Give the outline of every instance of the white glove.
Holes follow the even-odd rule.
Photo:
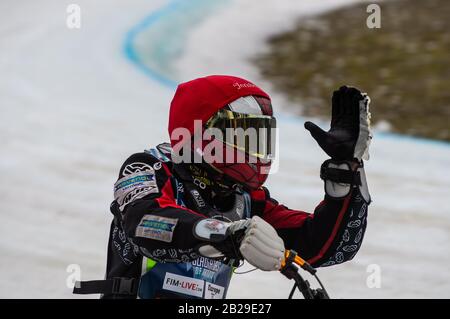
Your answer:
[[[279,270],[284,256],[285,249],[283,240],[278,235],[274,228],[268,223],[258,216],[254,216],[251,220],[245,232],[245,235],[242,241],[239,249],[243,257],[252,265],[262,270],[269,271]]]
[[[240,258],[239,253],[252,265],[262,270],[268,271],[279,270],[283,259],[285,250],[283,240],[279,237],[274,228],[260,217],[255,216],[251,219],[241,220],[235,222],[229,223],[214,219],[205,219],[198,222],[194,227],[194,235],[205,242],[198,247],[198,252],[205,257],[214,258],[219,258],[223,256],[231,258]],[[239,246],[239,252],[236,251]]]

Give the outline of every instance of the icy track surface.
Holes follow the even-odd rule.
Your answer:
[[[174,90],[152,78],[125,57],[123,50],[124,36],[144,17],[167,5],[167,1],[110,0],[78,1],[82,9],[82,29],[69,31],[65,25],[67,1],[0,1],[0,10],[7,12],[0,25],[0,151],[0,217],[0,298],[74,298],[66,284],[68,264],[80,264],[84,281],[104,277],[107,237],[111,216],[107,210],[112,197],[112,187],[122,161],[129,155],[167,139],[166,127],[168,108]],[[450,275],[448,271],[450,244],[450,210],[448,200],[450,192],[450,148],[448,144],[427,142],[376,134],[371,150],[372,159],[365,166],[374,203],[370,206],[368,228],[362,249],[353,262],[320,270],[319,274],[333,298],[349,298],[450,297]],[[240,0],[226,3],[182,34],[183,42],[170,61],[155,59],[152,66],[169,79],[182,80],[210,73],[226,73],[244,76],[258,82],[258,73],[245,60],[263,44],[264,36],[289,27],[298,15],[317,12],[352,1],[326,1],[262,0],[257,2]],[[312,211],[323,195],[323,186],[318,176],[319,167],[325,157],[303,128],[303,120],[284,113],[280,121],[280,166],[278,172],[270,177],[268,185],[273,196],[290,207]],[[291,284],[279,274],[257,271],[244,275],[234,276],[229,293],[229,298],[287,298]],[[369,289],[366,284],[367,266],[377,264],[381,269],[381,288]],[[283,107],[287,106],[275,92],[271,92]]]

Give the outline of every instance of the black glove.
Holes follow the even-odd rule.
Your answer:
[[[363,158],[368,160],[368,149],[372,136],[370,128],[370,118],[369,107],[370,99],[365,93],[361,93],[358,89],[351,87],[343,86],[334,92],[332,98],[332,113],[331,126],[330,130],[326,132],[312,122],[306,122],[305,127],[323,150],[334,160],[354,160],[355,158],[359,161]]]

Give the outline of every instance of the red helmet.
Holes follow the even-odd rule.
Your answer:
[[[196,79],[179,85],[171,104],[169,118],[169,133],[172,147],[175,154],[188,148],[190,153],[188,158],[192,160],[191,154],[195,156],[200,157],[200,163],[205,164],[211,168],[221,176],[225,175],[235,182],[251,190],[259,188],[265,181],[270,170],[273,145],[273,136],[271,132],[276,126],[269,95],[252,83],[244,79],[231,76],[215,75]],[[180,134],[179,128],[189,133],[189,144]],[[254,129],[256,143],[250,143],[249,129]],[[207,137],[207,131],[215,128],[215,133]],[[228,135],[228,129],[233,129],[236,135]],[[200,136],[196,143],[194,136]],[[199,126],[194,122],[199,119]],[[237,136],[244,132],[244,136]]]

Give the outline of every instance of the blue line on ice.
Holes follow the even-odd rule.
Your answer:
[[[135,49],[134,42],[138,34],[154,26],[157,22],[162,21],[181,8],[180,4],[190,0],[172,0],[157,10],[153,12],[126,33],[123,49],[126,57],[132,62],[149,77],[164,86],[170,89],[175,90],[178,84],[178,82],[166,75],[159,72],[143,62],[141,58]],[[377,138],[392,139],[401,141],[421,143],[435,146],[450,147],[450,143],[443,141],[424,138],[388,132],[375,132]],[[284,121],[295,122],[302,126],[305,120],[302,117],[285,114],[280,114],[280,120]],[[192,2],[194,6],[199,6],[206,2]]]
[[[135,50],[134,45],[134,40],[139,33],[152,26],[157,22],[163,19],[173,12],[177,10],[179,3],[183,0],[171,0],[168,4],[153,12],[130,30],[126,34],[124,45],[124,52],[127,58],[131,61],[148,76],[162,85],[174,90],[177,86],[177,82],[160,73],[143,63],[141,59]]]

